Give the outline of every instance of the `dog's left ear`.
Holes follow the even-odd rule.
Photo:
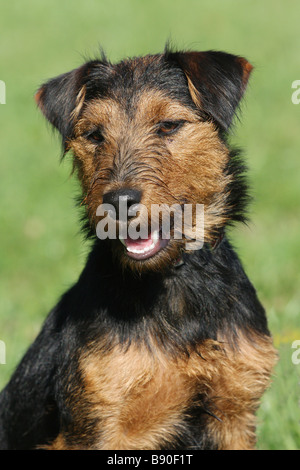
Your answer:
[[[166,57],[168,61],[179,66],[186,75],[191,96],[196,105],[200,107],[205,113],[212,117],[219,127],[226,131],[230,126],[239,103],[243,95],[247,85],[249,77],[253,67],[245,58],[222,52],[215,51],[197,52],[170,52],[166,51]]]

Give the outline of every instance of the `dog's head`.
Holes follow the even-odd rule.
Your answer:
[[[173,52],[166,49],[165,53],[126,60],[113,65],[104,58],[87,62],[82,66],[49,81],[36,92],[36,100],[39,107],[50,122],[61,134],[65,153],[71,149],[74,156],[74,164],[80,180],[90,225],[100,238],[110,237],[114,252],[123,264],[134,269],[162,269],[178,259],[182,250],[197,249],[204,243],[214,243],[220,232],[230,220],[241,220],[245,194],[245,186],[240,175],[241,168],[226,144],[226,136],[246,87],[252,67],[244,58],[221,52]]]

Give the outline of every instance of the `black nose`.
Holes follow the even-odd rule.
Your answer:
[[[120,220],[120,216],[124,215],[124,217],[128,217],[128,210],[132,205],[140,203],[142,194],[142,192],[138,190],[129,188],[125,188],[114,191],[108,192],[103,195],[103,204],[111,204],[115,208],[116,214],[116,218]],[[125,214],[120,214],[122,210],[124,210]]]

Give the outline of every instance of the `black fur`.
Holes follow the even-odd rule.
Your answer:
[[[247,278],[236,255],[227,241],[223,240],[216,250],[204,249],[185,256],[183,266],[172,268],[167,276],[148,274],[140,278],[128,273],[125,278],[113,259],[109,247],[104,242],[96,241],[85,268],[78,281],[62,298],[47,319],[40,334],[25,356],[8,385],[0,396],[0,448],[26,449],[44,444],[56,436],[60,426],[66,426],[71,420],[71,413],[66,404],[68,394],[80,386],[76,372],[78,353],[84,349],[87,343],[107,335],[111,342],[105,347],[109,348],[116,338],[122,343],[145,341],[150,333],[154,334],[161,346],[173,354],[187,353],[187,348],[209,338],[215,339],[218,332],[226,332],[227,340],[234,344],[237,328],[246,333],[255,331],[260,334],[269,334],[264,311],[256,296],[255,290]],[[202,447],[203,433],[195,430],[193,423],[188,420],[185,434],[179,439],[181,448]],[[174,296],[185,297],[185,315],[180,317],[174,309]],[[202,422],[207,414],[206,409],[200,409],[198,419]],[[88,422],[84,425],[88,428],[93,424]],[[93,436],[89,430],[91,441]]]

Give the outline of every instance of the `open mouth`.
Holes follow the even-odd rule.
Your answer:
[[[148,238],[143,238],[133,239],[129,237],[125,239],[120,238],[121,243],[124,245],[127,251],[127,255],[132,258],[138,260],[144,260],[150,258],[156,254],[168,245],[169,241],[168,239],[163,239],[161,236],[160,231],[157,230],[149,234]]]

